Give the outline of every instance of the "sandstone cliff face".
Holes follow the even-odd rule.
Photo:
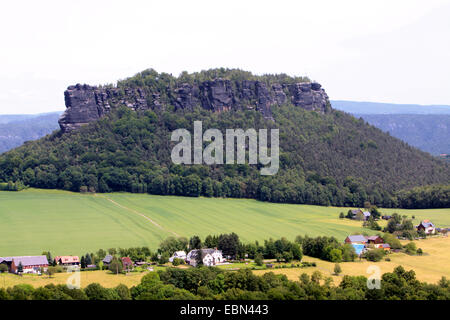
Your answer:
[[[328,96],[318,83],[273,84],[269,87],[265,82],[248,80],[234,81],[223,79],[216,79],[198,84],[181,83],[174,88],[167,88],[162,92],[150,92],[143,88],[100,88],[87,85],[77,85],[68,87],[64,94],[65,98],[66,110],[59,120],[59,124],[63,132],[70,132],[89,122],[95,121],[107,114],[113,108],[119,106],[126,106],[134,110],[161,109],[168,104],[172,105],[177,109],[193,110],[196,106],[216,112],[231,110],[254,109],[262,113],[265,118],[272,119],[271,106],[283,104],[289,102],[298,107],[323,113],[327,112],[329,107]]]

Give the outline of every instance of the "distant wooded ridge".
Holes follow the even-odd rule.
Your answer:
[[[407,104],[380,103],[376,102],[362,102],[339,100],[330,100],[333,108],[353,114],[423,114],[446,114],[450,115],[450,105],[429,105]]]
[[[51,113],[12,115],[0,115],[0,153],[5,152],[21,145],[26,141],[35,140],[44,136],[59,128],[57,121],[62,112],[49,112]]]
[[[350,113],[358,118],[362,118],[370,124],[396,137],[421,150],[438,156],[444,154],[450,154],[450,106],[440,105],[423,105],[397,104],[366,102],[340,101],[331,101],[333,108]]]

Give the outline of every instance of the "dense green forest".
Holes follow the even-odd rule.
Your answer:
[[[430,185],[447,185],[450,180],[450,166],[426,153],[420,151],[368,124],[343,112],[334,110],[321,114],[287,104],[280,106],[271,106],[274,121],[264,119],[261,113],[250,110],[234,110],[218,113],[199,108],[189,111],[174,108],[169,105],[160,110],[134,111],[122,106],[115,107],[106,117],[68,134],[55,133],[36,141],[26,143],[22,146],[0,156],[0,181],[20,181],[29,186],[40,188],[57,188],[76,191],[106,192],[123,191],[169,195],[220,197],[244,197],[276,202],[345,206],[363,206],[365,201],[384,207],[395,207],[402,204],[408,207],[448,207],[449,199],[448,187],[443,186],[442,198],[422,204],[400,197],[408,197],[412,194],[401,190]],[[193,132],[193,121],[203,121],[203,129],[218,128],[224,133],[226,128],[278,128],[280,132],[280,169],[275,176],[260,176],[260,165],[174,165],[170,156],[174,143],[170,141],[171,131],[183,127]],[[140,75],[119,83],[118,86],[138,86],[169,85],[173,79],[169,77],[164,81],[151,74],[144,77]],[[196,81],[200,78],[216,76],[202,73],[190,75],[182,74],[183,81]],[[264,81],[282,81],[283,76],[265,76]],[[231,73],[230,77],[247,76],[240,73]]]

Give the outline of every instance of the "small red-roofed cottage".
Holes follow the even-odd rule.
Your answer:
[[[133,264],[132,260],[128,257],[123,257],[121,258],[122,264],[124,269],[129,270],[133,268]]]
[[[56,264],[64,266],[71,266],[75,265],[76,266],[80,265],[80,260],[78,256],[58,256],[54,259],[56,263]]]
[[[376,235],[375,236],[371,236],[367,237],[367,240],[369,244],[373,244],[375,245],[384,243],[383,238],[379,237],[381,236]]]

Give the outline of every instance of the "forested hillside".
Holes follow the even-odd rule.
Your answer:
[[[391,114],[387,115],[367,114],[355,115],[360,116],[369,123],[394,136],[406,142],[411,145],[434,155],[446,154],[450,153],[450,115],[440,114],[442,115],[427,115],[405,114]]]
[[[57,121],[60,115],[59,111],[54,113],[36,115],[16,115],[18,116],[10,115],[0,116],[0,153],[4,152],[21,145],[24,141],[35,140],[40,138],[59,128]]]
[[[135,110],[122,106],[115,107],[103,118],[65,134],[56,133],[13,150],[0,156],[0,181],[21,181],[30,186],[41,188],[58,188],[75,191],[86,190],[99,192],[122,191],[194,196],[237,197],[255,198],[266,201],[328,205],[363,206],[366,200],[379,206],[392,207],[405,202],[397,197],[399,190],[435,184],[447,184],[450,179],[450,168],[448,164],[414,148],[372,126],[345,113],[334,110],[322,113],[302,109],[287,102],[282,105],[271,106],[273,121],[265,118],[263,114],[251,109],[233,110],[217,112],[200,108],[188,109],[177,109],[170,105],[151,110]],[[280,128],[280,169],[275,176],[260,176],[259,165],[173,165],[170,155],[174,143],[170,142],[171,131],[184,127],[192,132],[194,120],[203,120],[203,129],[218,128],[224,133],[228,128]],[[445,198],[433,203],[435,207],[443,206],[448,200],[448,193],[443,192]],[[132,78],[127,81],[144,87],[146,82]],[[180,79],[170,79],[175,82]]]

